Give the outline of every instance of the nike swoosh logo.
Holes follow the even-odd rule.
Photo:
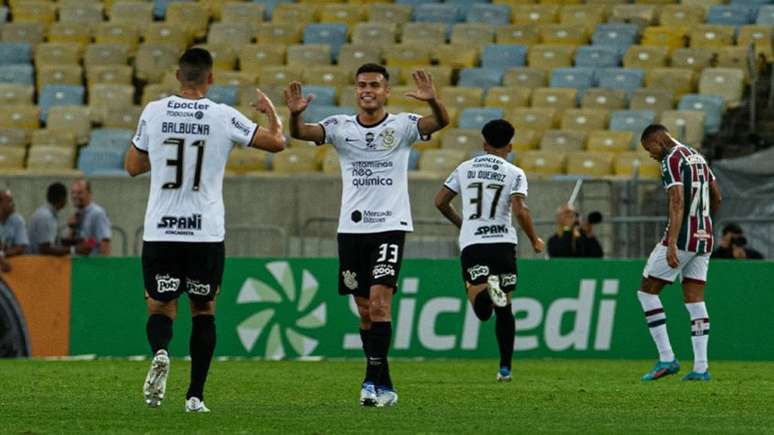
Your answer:
[[[345,138],[345,141],[348,142],[356,142],[359,140],[357,139]]]

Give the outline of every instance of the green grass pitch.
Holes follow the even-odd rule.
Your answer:
[[[648,383],[639,382],[640,375],[650,368],[653,361],[541,360],[515,360],[513,383],[495,383],[496,361],[464,360],[424,361],[394,361],[391,366],[401,402],[394,408],[361,408],[358,404],[359,383],[363,374],[363,361],[283,362],[249,361],[214,361],[204,396],[213,413],[193,415],[183,413],[184,396],[189,374],[189,362],[173,358],[166,399],[160,408],[150,409],[143,402],[141,390],[149,362],[118,360],[74,361],[0,360],[0,433],[32,434],[43,433],[299,433],[311,434],[418,433],[665,433],[774,433],[774,362],[712,362],[713,381],[697,383],[682,382],[679,377],[691,368],[688,360],[679,375]]]

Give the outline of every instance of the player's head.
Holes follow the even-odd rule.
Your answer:
[[[12,214],[15,210],[15,206],[12,193],[8,190],[0,191],[0,216],[3,216],[3,218],[6,218]]]
[[[490,149],[503,151],[507,154],[512,149],[511,141],[515,133],[514,127],[507,121],[502,119],[496,119],[486,123],[482,129],[482,134],[484,138],[484,147],[489,153]]]
[[[359,108],[364,111],[375,111],[380,109],[384,106],[390,91],[389,82],[389,74],[387,70],[384,66],[373,63],[368,63],[359,67],[355,75],[355,91]]]
[[[641,135],[641,143],[643,147],[650,155],[654,160],[661,161],[667,155],[669,151],[674,145],[674,141],[670,135],[668,129],[664,126],[660,124],[652,124],[645,128]]]
[[[67,199],[67,189],[62,183],[56,182],[48,186],[47,191],[47,202],[58,210],[62,209],[66,205]]]
[[[183,53],[179,60],[177,78],[183,86],[198,87],[208,85],[212,83],[212,72],[213,60],[211,55],[207,50],[200,48],[190,48]]]
[[[90,184],[87,180],[80,178],[73,181],[71,185],[71,198],[74,206],[78,208],[83,208],[89,205],[91,201],[91,195]]]

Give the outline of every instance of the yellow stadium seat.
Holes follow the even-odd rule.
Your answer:
[[[128,106],[130,107],[114,108],[109,108],[103,113],[102,120],[102,126],[106,128],[121,128],[131,130],[136,130],[143,107],[139,106]]]
[[[46,128],[52,130],[66,130],[73,133],[78,144],[84,144],[89,140],[89,136],[91,129],[91,122],[88,107],[84,106],[54,106],[49,109]],[[132,129],[136,128],[136,124],[133,128]]]
[[[60,6],[58,12],[60,22],[65,22],[74,23],[85,26],[92,27],[103,21],[103,5],[98,3],[67,6]]]
[[[353,71],[357,69],[361,65],[365,63],[382,63],[382,51],[381,47],[364,44],[345,44],[341,46],[338,58],[338,65]]]
[[[629,108],[631,110],[650,110],[654,112],[658,115],[663,111],[673,109],[675,101],[672,93],[668,90],[643,88],[635,90],[631,96]]]
[[[718,49],[715,66],[721,68],[734,68],[739,69],[743,72],[746,82],[749,78],[750,72],[750,67],[748,59],[748,51],[747,47],[733,46],[723,47]],[[758,71],[760,68],[757,57],[752,66]]]
[[[398,34],[397,27],[395,23],[372,22],[364,22],[362,23],[357,23],[353,28],[351,37],[352,43],[361,46],[367,46],[376,48],[395,44]]]
[[[40,23],[12,23],[4,23],[0,31],[2,42],[27,43],[31,44],[33,46],[43,41],[44,33],[44,26]]]
[[[99,65],[88,67],[86,71],[87,83],[90,86],[96,84],[115,84],[128,85],[132,84],[132,80],[133,70],[131,66],[127,65]]]
[[[479,59],[479,48],[473,45],[455,44],[439,44],[432,48],[431,56],[439,65],[451,67],[455,69],[470,68],[478,65]]]
[[[588,131],[606,129],[609,122],[609,111],[604,109],[585,109],[570,109],[565,111],[562,115],[560,126],[562,130],[569,130]]]
[[[702,24],[706,21],[704,16],[705,12],[703,8],[691,7],[693,6],[682,4],[670,4],[662,7],[659,17],[660,25],[673,27],[676,26],[684,26],[688,27]]]
[[[545,5],[580,5],[585,0],[538,0],[537,3]]]
[[[288,66],[267,66],[261,70],[259,77],[259,86],[274,85],[286,85],[291,81],[302,80],[303,68]]]
[[[273,155],[273,172],[281,174],[290,174],[314,172],[320,171],[321,167],[317,161],[316,148],[311,147],[295,147],[289,148],[282,152]]]
[[[276,44],[264,43],[262,44],[255,44],[245,45],[240,48],[239,57],[240,70],[249,72],[259,73],[262,68],[268,66],[285,65],[287,46]]]
[[[343,4],[330,4],[322,7],[320,14],[320,22],[325,23],[341,23],[346,24],[350,27],[359,22],[364,21],[367,17],[365,8],[359,5]]]
[[[722,97],[725,102],[727,107],[734,108],[740,105],[745,86],[743,70],[736,68],[707,68],[702,72],[699,83],[699,93],[706,95],[713,95]]]
[[[673,51],[671,55],[671,59],[670,63],[672,67],[690,69],[692,69],[698,73],[705,68],[711,66],[711,65],[717,53],[712,48],[682,48]]]
[[[244,45],[250,44],[254,37],[255,33],[255,25],[250,23],[233,23],[215,22],[210,28],[207,38],[208,43],[213,44],[226,44],[231,46],[235,50]]]
[[[101,44],[126,44],[129,48],[131,54],[135,53],[139,42],[139,32],[136,25],[128,23],[102,22],[96,25],[94,29],[94,38],[96,43]]]
[[[623,61],[624,68],[637,68],[645,70],[656,67],[663,67],[667,66],[669,53],[669,48],[665,46],[659,46],[631,45],[626,52]]]
[[[34,104],[34,90],[35,92],[34,86],[11,83],[0,83],[0,104],[4,105],[25,104]]]
[[[475,107],[481,106],[483,102],[483,89],[475,87],[446,86],[440,89],[440,94],[441,98],[447,106],[460,108]]]
[[[161,81],[165,73],[176,68],[180,49],[177,45],[149,43],[142,43],[139,48],[135,60],[136,76],[140,79],[152,83],[157,83]]]
[[[400,37],[402,43],[412,43],[416,45],[424,45],[430,47],[436,44],[446,44],[448,28],[447,24],[438,23],[416,22],[411,22],[403,25],[402,31]],[[389,46],[385,48],[389,49]]]
[[[509,109],[515,107],[528,107],[532,92],[532,88],[518,87],[512,86],[514,87],[492,87],[488,89],[486,96],[484,100],[484,105],[488,107],[500,107],[504,109]]]
[[[56,20],[56,3],[45,1],[26,1],[22,2],[16,2],[11,8],[11,13],[13,18],[13,22],[18,23],[38,23],[47,26]]]
[[[53,146],[39,145],[29,147],[29,155],[27,161],[27,169],[42,170],[42,171],[53,170],[72,169],[75,161],[75,151],[74,147],[69,148],[65,147]]]
[[[91,43],[92,39],[92,26],[85,25],[75,22],[55,22],[50,27],[48,31],[48,42],[73,42],[85,45]]]
[[[409,68],[419,65],[430,65],[431,61],[430,50],[427,46],[411,44],[399,44],[390,47],[386,47],[383,54],[386,65],[390,66],[405,67]]]
[[[450,41],[451,44],[461,45],[465,44],[481,46],[494,43],[496,29],[492,26],[488,24],[478,23],[460,23],[453,26]]]
[[[57,84],[74,85],[81,85],[83,81],[82,77],[83,77],[82,67],[75,65],[44,65],[37,68],[36,77],[37,87],[38,93],[42,90],[44,86]]]
[[[693,92],[696,86],[696,77],[694,71],[690,69],[674,68],[654,68],[647,71],[646,78],[646,87],[671,91],[674,95],[675,99],[679,99],[682,95]]]
[[[144,44],[161,44],[174,45],[181,49],[185,48],[191,43],[192,39],[184,27],[180,27],[176,24],[165,22],[154,22],[145,25],[141,29]]]
[[[134,91],[134,87],[130,85],[102,84],[96,84],[89,87],[89,105],[91,112],[99,118],[96,119],[101,119],[102,114],[109,108],[122,108],[131,107],[133,103]]]
[[[368,18],[370,22],[385,23],[393,23],[399,25],[411,21],[411,17],[412,7],[408,5],[402,5],[383,3],[378,3],[368,6]]]
[[[35,64],[39,66],[48,65],[76,65],[80,63],[82,55],[81,45],[76,43],[55,43],[47,42],[39,44],[35,47],[35,57],[34,55]]]
[[[110,22],[131,24],[139,29],[139,26],[143,26],[153,21],[153,2],[139,1],[130,1],[119,0],[114,3],[110,9]]]
[[[163,84],[159,83],[147,84],[149,85],[144,86],[143,91],[141,102],[143,106],[148,104],[149,102],[161,99],[169,96],[174,94],[178,90],[173,87]]]
[[[652,159],[647,154],[636,151],[627,151],[616,154],[614,162],[614,172],[615,176],[632,177],[636,174],[640,179],[660,179],[660,164]]]
[[[326,44],[294,44],[287,47],[287,64],[307,67],[313,65],[329,65],[332,63],[331,50],[330,45]]]
[[[127,65],[128,63],[130,51],[128,45],[124,44],[98,44],[94,43],[87,46],[84,57],[84,66],[87,67],[101,65]]]
[[[253,84],[245,84],[239,86],[238,97],[238,105],[247,106],[254,110],[253,106],[256,100],[256,86]],[[260,87],[262,92],[268,96],[272,101],[277,102],[281,106],[285,103],[284,92],[287,86],[275,85]]]
[[[0,154],[4,149],[11,148],[21,148],[23,152],[29,143],[28,131],[18,128],[0,128]],[[22,153],[22,162],[24,157]]]
[[[31,146],[38,146],[43,145],[48,146],[55,146],[73,148],[76,144],[75,134],[71,131],[60,129],[49,129],[44,129],[34,130],[31,135]]]
[[[277,23],[288,23],[305,25],[316,21],[319,14],[319,8],[313,5],[296,3],[280,3],[275,6],[272,13],[272,22]]]
[[[480,130],[472,129],[451,128],[442,130],[441,145],[442,149],[453,149],[465,151],[467,153],[481,148],[483,140]]]
[[[690,47],[695,48],[718,48],[733,45],[735,30],[735,26],[725,25],[703,25],[693,27],[689,33],[690,41]]]
[[[418,164],[418,170],[424,173],[436,174],[444,177],[449,175],[457,166],[465,160],[466,155],[465,151],[453,149],[428,149],[421,153]]]
[[[536,88],[543,87],[548,85],[548,72],[546,69],[529,67],[518,67],[509,69],[503,74],[503,85],[507,87],[515,87]]]
[[[587,144],[587,149],[590,151],[601,152],[621,152],[630,150],[633,139],[633,133],[630,131],[615,131],[601,129],[597,130],[589,131],[589,136]]]
[[[689,29],[688,27],[655,26],[645,27],[640,45],[649,46],[664,46],[672,50],[686,46],[686,36]]]
[[[540,68],[548,70],[564,67],[571,67],[573,63],[573,58],[575,46],[543,44],[539,44],[529,47],[528,56],[528,65],[533,68]]]
[[[577,90],[573,88],[560,88],[556,87],[548,88],[537,88],[533,90],[531,100],[531,107],[554,108],[559,112],[560,112],[566,109],[575,108],[577,104]]]
[[[184,29],[190,35],[194,38],[203,38],[207,33],[210,16],[209,10],[203,4],[192,2],[170,2],[167,8],[165,21]]]
[[[237,60],[237,54],[233,45],[226,43],[208,43],[206,44],[196,45],[196,47],[204,48],[209,51],[213,59],[213,68],[216,72],[225,71],[231,71],[236,68]]]
[[[626,92],[622,90],[602,88],[591,88],[586,91],[581,99],[581,107],[584,109],[597,109],[616,110],[625,109],[627,105],[627,97]]]
[[[614,154],[603,152],[588,152],[581,151],[577,152],[572,152],[567,154],[567,174],[574,175],[596,177],[603,177],[613,174],[612,169]]]
[[[557,22],[559,7],[555,5],[516,5],[512,7],[511,19],[513,24],[548,24]]]
[[[612,9],[612,13],[608,19],[609,22],[623,22],[635,24],[642,27],[655,23],[657,15],[657,9],[654,5],[638,4],[622,4],[618,5],[614,5]]]
[[[515,131],[514,137],[512,140],[513,150],[517,152],[533,150],[537,148],[542,136],[543,132],[542,130],[538,130],[526,128],[520,128]]]
[[[349,68],[331,65],[325,66],[312,66],[304,70],[303,75],[303,84],[329,86],[339,88],[351,85],[354,80],[353,71]]]
[[[586,136],[587,136],[586,132],[582,131],[550,129],[544,132],[540,142],[540,149],[544,151],[557,152],[561,152],[580,151],[585,149]]]
[[[509,120],[517,130],[521,128],[544,131],[556,127],[558,115],[556,109],[550,108],[521,108],[517,107],[512,109],[509,115]]]
[[[334,148],[332,146],[325,152],[322,164],[322,169],[323,173],[330,175],[341,175],[341,168],[339,160],[338,155]]]
[[[268,43],[273,44],[294,44],[302,42],[303,30],[303,25],[296,23],[261,23],[256,26],[256,42],[260,44]]]
[[[399,85],[397,86],[391,86],[390,94],[387,100],[387,104],[391,106],[397,106],[410,111],[414,112],[419,108],[428,105],[425,103],[405,95],[407,93],[415,90],[415,86],[405,86]],[[445,99],[444,102],[448,107],[456,107],[449,104]],[[441,94],[444,91],[440,90]]]
[[[226,169],[229,173],[240,175],[250,172],[263,171],[268,171],[269,167],[268,162],[268,153],[264,151],[255,149],[239,147],[234,147],[229,156]]]
[[[546,44],[583,45],[589,43],[589,35],[585,26],[581,25],[553,24],[548,25],[543,25],[538,28],[541,36],[541,42]]]
[[[538,44],[540,41],[540,34],[538,26],[535,24],[520,24],[518,25],[511,25],[499,26],[496,30],[496,42],[499,44],[522,44],[529,45]]]
[[[671,135],[683,143],[699,148],[704,138],[704,111],[663,111],[659,122],[668,128]]]
[[[358,99],[356,95],[354,86],[344,86],[339,89],[338,96],[338,105],[348,107],[358,107]]]
[[[453,71],[451,67],[434,65],[429,66],[425,65],[421,65],[414,68],[405,68],[401,69],[401,81],[409,85],[415,85],[411,75],[416,71],[420,69],[430,74],[436,89],[452,85],[452,75]]]
[[[771,26],[757,25],[748,25],[740,27],[737,39],[737,45],[741,47],[745,47],[754,42],[756,52],[759,56],[763,56],[766,62],[770,63],[774,62],[774,51],[772,48],[772,40],[774,31]]]
[[[265,5],[255,2],[249,2],[232,1],[223,3],[221,19],[222,23],[227,23],[237,25],[248,25],[252,28],[254,32],[258,24],[264,21],[264,18],[266,9]]]
[[[25,158],[26,154],[26,149],[21,147],[0,146],[0,170],[11,170],[24,169]]]
[[[635,0],[635,3],[642,4],[662,5],[666,5],[675,3],[678,1],[676,0]]]
[[[702,9],[706,12],[711,6],[724,4],[727,1],[723,0],[680,0],[680,3],[683,5],[697,8]]]
[[[565,173],[567,157],[565,153],[561,153],[540,151],[525,151],[518,154],[518,166],[524,170],[528,177],[535,175],[560,175]]]
[[[605,8],[602,8],[591,5],[566,5],[560,9],[560,23],[571,25],[583,25],[588,33],[592,33],[595,29],[597,24],[604,22],[606,18],[605,13]]]
[[[258,74],[245,71],[219,71],[214,76],[214,84],[220,85],[243,86],[250,86],[254,88],[258,81]]]

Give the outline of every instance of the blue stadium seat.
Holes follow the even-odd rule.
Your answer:
[[[709,24],[722,25],[729,25],[738,26],[752,23],[754,20],[754,15],[753,10],[746,6],[738,5],[715,5],[710,8],[707,14],[706,22]]]
[[[480,68],[465,68],[461,70],[457,85],[465,87],[478,87],[482,88],[486,91],[489,87],[498,86],[502,83],[503,69],[482,67]]]
[[[408,5],[414,7],[426,4],[441,3],[441,0],[395,0],[395,3],[398,4]]]
[[[105,171],[111,171],[122,170],[124,166],[124,157],[127,144],[123,150],[104,148],[94,148],[87,146],[80,151],[77,165],[78,169],[88,176]]]
[[[766,5],[759,8],[757,17],[756,24],[761,25],[774,25],[774,5]]]
[[[632,132],[632,141],[630,145],[633,149],[637,146],[642,132],[646,127],[656,121],[656,112],[648,110],[620,110],[612,112],[610,120],[609,129],[615,131],[628,131]]]
[[[580,67],[578,68],[556,68],[551,71],[550,87],[569,88],[573,88],[578,90],[578,101],[580,101],[585,90],[595,86],[595,79],[596,71],[592,68],[586,68]]]
[[[336,88],[330,86],[308,85],[304,85],[304,94],[313,94],[314,98],[310,104],[320,106],[336,106]]]
[[[45,123],[50,108],[56,106],[67,106],[84,105],[85,91],[84,86],[78,85],[47,85],[42,88],[39,98],[40,114],[41,121]]]
[[[238,102],[239,87],[234,85],[211,85],[208,91],[207,98],[217,103],[226,104],[230,106],[236,106]]]
[[[575,57],[575,66],[580,67],[607,68],[612,68],[620,66],[621,62],[622,56],[618,49],[609,46],[601,45],[591,45],[587,46],[581,46],[576,50]]]
[[[638,35],[638,27],[633,24],[619,24],[599,24],[592,36],[592,41],[593,45],[599,45],[613,47],[623,56],[628,47],[636,43]]]
[[[445,0],[443,3],[453,5],[458,7],[458,10],[460,19],[466,19],[468,13],[474,6],[482,4],[489,4],[491,0]]]
[[[307,24],[304,30],[304,44],[326,44],[330,45],[332,55],[334,60],[338,58],[338,54],[341,46],[347,42],[348,38],[348,26],[345,24],[329,24],[320,23],[316,24]]]
[[[34,85],[34,67],[30,64],[21,64],[17,65],[0,65],[0,83],[8,83],[28,85]]]
[[[90,138],[88,144],[88,149],[104,149],[121,151],[125,151],[127,147],[134,135],[132,131],[127,129],[113,128],[100,128],[91,130]]]
[[[412,15],[413,21],[420,22],[431,22],[453,24],[461,20],[460,5],[448,4],[423,4],[414,7]]]
[[[762,6],[770,4],[774,4],[773,0],[731,0],[730,3],[732,5],[739,5],[751,7],[756,9]]]
[[[511,23],[511,8],[507,5],[498,4],[496,5],[484,3],[476,3],[469,8],[465,16],[467,22],[482,23],[493,25],[493,26],[506,25]]]
[[[266,15],[268,20],[272,20],[273,10],[277,5],[284,3],[294,3],[296,0],[253,0],[253,2],[265,5],[266,9]]]
[[[162,20],[165,18],[167,9],[169,5],[174,2],[183,1],[194,1],[192,0],[154,0],[153,12],[154,18]]]
[[[490,44],[485,46],[482,56],[481,66],[487,68],[494,68],[504,70],[514,67],[526,66],[526,59],[528,48],[526,45],[511,44]]]
[[[459,120],[459,128],[480,130],[487,122],[496,119],[501,119],[504,115],[502,108],[467,108],[462,113]]]
[[[23,64],[32,64],[32,48],[31,44],[25,43],[14,43],[4,42],[0,44],[0,65]]]
[[[686,94],[680,100],[678,106],[678,110],[686,110],[701,111],[705,113],[704,122],[705,132],[713,134],[719,131],[723,113],[725,109],[725,104],[723,98],[719,96],[715,96],[694,94]]]
[[[319,122],[328,117],[333,115],[344,114],[353,115],[357,113],[357,108],[346,106],[337,106],[333,105],[329,106],[317,105],[310,105],[305,112],[305,121],[309,123],[314,123]]]
[[[635,90],[642,87],[645,75],[644,70],[640,69],[618,68],[609,68],[598,71],[597,75],[598,87],[605,88],[623,90],[629,95]]]
[[[7,6],[1,6],[0,9],[0,23],[4,23],[7,22],[8,14],[9,10]]]

